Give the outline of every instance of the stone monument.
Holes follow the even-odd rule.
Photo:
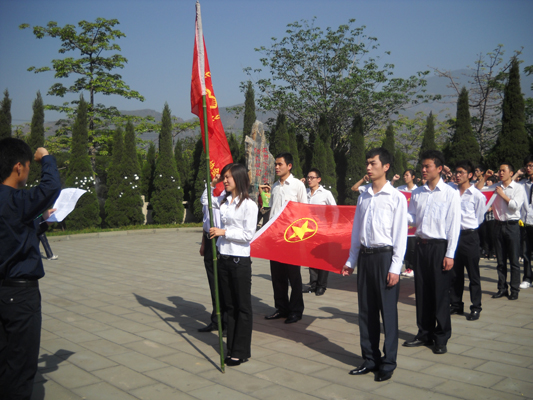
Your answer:
[[[245,159],[251,183],[250,190],[250,197],[257,202],[259,191],[259,186],[268,183],[272,185],[276,179],[274,167],[275,159],[269,151],[268,146],[264,132],[263,123],[256,120],[252,127],[252,132],[251,136],[246,136],[245,141]]]

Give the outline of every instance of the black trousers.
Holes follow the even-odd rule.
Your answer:
[[[518,223],[514,224],[501,224],[496,221],[495,232],[496,239],[495,243],[497,260],[498,284],[498,291],[504,291],[508,289],[507,278],[507,259],[509,259],[510,269],[510,285],[512,293],[517,293],[521,290],[519,289],[520,281],[519,253],[520,249],[520,232]]]
[[[450,292],[451,306],[452,308],[460,311],[464,311],[463,295],[465,278],[464,273],[465,267],[467,271],[469,280],[469,287],[471,303],[470,311],[482,311],[481,304],[482,292],[481,288],[479,264],[480,256],[479,248],[480,244],[479,234],[477,230],[475,231],[462,231],[459,238],[457,249],[455,254],[452,278],[452,287]]]
[[[423,244],[419,238],[416,245],[416,262],[415,283],[416,311],[418,331],[416,338],[426,341],[434,340],[437,345],[446,345],[451,335],[450,298],[450,293],[451,271],[443,271],[443,262],[447,247],[447,242],[434,242]]]
[[[488,257],[493,256],[495,253],[495,228],[496,222],[495,220],[491,220],[489,221],[485,221],[484,223],[486,231],[485,245],[485,249]]]
[[[520,228],[522,241],[524,265],[523,280],[528,282],[532,284],[533,278],[531,266],[533,247],[533,226],[526,226]]]
[[[227,346],[228,356],[243,359],[251,357],[251,341],[253,326],[253,315],[251,299],[251,261],[250,257],[231,257],[226,259],[222,255],[220,258],[220,278],[222,293],[227,312]]]
[[[270,261],[272,283],[274,295],[275,307],[281,314],[290,315],[302,316],[304,309],[304,305],[302,291],[301,267],[289,264],[282,263],[274,261]],[[291,287],[290,300],[288,293],[289,283]]]
[[[211,239],[208,238],[208,234],[204,231],[203,233],[205,241],[204,250],[204,264],[208,280],[211,295],[212,303],[211,323],[218,326],[218,322],[216,312],[216,304],[215,283],[214,274],[213,257],[213,253]],[[219,290],[220,309],[222,322],[224,327],[227,319],[225,305]],[[220,282],[220,275],[219,278],[219,289],[221,285]],[[217,252],[218,255],[218,249]]]
[[[31,399],[34,378],[37,371],[37,367],[40,343],[41,327],[41,295],[38,287],[25,288],[7,287],[0,287],[0,399],[5,400],[18,399]]]
[[[416,262],[415,246],[416,242],[416,237],[408,237],[407,239],[407,243],[406,252],[404,258],[405,263],[406,267],[414,270],[414,266]]]
[[[397,306],[399,295],[399,283],[392,287],[387,287],[387,277],[392,259],[392,251],[374,254],[360,254],[358,261],[357,274],[360,343],[362,355],[364,362],[363,366],[372,369],[378,368],[383,371],[388,372],[393,371],[396,367],[398,344],[398,315]],[[380,335],[380,313],[382,317],[385,337],[382,357],[379,349]]]
[[[310,288],[314,290],[318,288],[322,288],[326,289],[327,287],[327,283],[329,272],[329,271],[318,269],[313,268],[309,268],[310,282]]]
[[[53,255],[53,253],[50,246],[45,233],[40,234],[42,235],[38,235],[38,237],[45,251],[47,258],[51,258]]]
[[[257,226],[262,220],[262,226],[268,222],[270,218],[270,207],[264,209],[266,212],[264,214],[261,212],[261,208],[258,212]]]

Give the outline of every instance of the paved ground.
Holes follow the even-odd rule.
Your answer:
[[[348,371],[361,363],[358,333],[357,297],[355,291],[355,277],[330,276],[330,287],[323,297],[306,294],[304,320],[287,326],[282,320],[266,321],[262,316],[274,311],[268,261],[254,259],[252,292],[255,317],[251,360],[239,367],[227,368],[225,375],[219,371],[218,335],[196,331],[209,320],[210,300],[202,259],[198,255],[200,230],[192,229],[93,234],[65,239],[49,238],[58,261],[45,261],[46,276],[41,281],[43,305],[43,324],[39,372],[35,382],[33,399],[215,399],[426,399],[508,399],[533,398],[533,289],[522,290],[518,301],[490,298],[496,287],[495,261],[482,264],[483,310],[480,321],[469,322],[462,316],[452,316],[453,331],[448,354],[436,356],[428,348],[399,348],[398,367],[391,380],[383,383],[374,382],[372,374],[359,377],[348,376]],[[402,278],[399,307],[400,319],[400,340],[410,339],[416,333],[413,278]],[[309,273],[303,268],[304,283]]]

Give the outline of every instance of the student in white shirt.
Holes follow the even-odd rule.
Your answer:
[[[525,174],[526,179],[523,179],[517,182],[523,185],[526,193],[526,198],[521,210],[521,218],[525,226],[521,228],[521,235],[523,251],[523,261],[524,270],[522,283],[520,285],[521,290],[531,287],[533,279],[532,269],[531,267],[533,247],[533,165],[533,155],[528,155],[524,160],[524,168],[516,174],[517,178]]]
[[[302,318],[304,307],[302,288],[301,267],[270,260],[273,291],[276,311],[272,314],[265,316],[267,320],[286,318],[285,323],[294,323]],[[290,153],[282,153],[275,157],[275,170],[276,174],[280,179],[272,186],[270,219],[276,216],[281,209],[285,201],[294,201],[303,203],[307,203],[307,196],[304,184],[292,175],[293,158]],[[291,294],[289,299],[288,291],[289,283],[291,287]]]
[[[213,199],[213,207],[220,208],[221,227],[210,228],[210,238],[217,237],[217,245],[220,255],[220,266],[219,270],[222,294],[227,313],[227,356],[224,363],[229,366],[236,366],[247,361],[251,354],[251,339],[253,326],[251,296],[251,270],[250,243],[256,231],[256,218],[258,211],[257,205],[249,196],[248,192],[250,184],[248,173],[245,167],[240,164],[233,164],[222,177],[218,176],[213,182],[213,187],[220,181],[224,182],[225,190],[227,194]]]
[[[413,340],[404,342],[403,347],[433,346],[434,354],[443,354],[447,352],[447,343],[451,336],[450,297],[451,270],[454,264],[454,259],[460,228],[461,209],[459,193],[448,185],[440,178],[444,163],[444,155],[438,150],[428,150],[421,155],[422,169],[422,177],[428,182],[413,191],[408,209],[408,224],[417,228],[415,287],[416,308],[418,332]]]
[[[321,179],[321,174],[319,170],[313,167],[308,173],[306,178],[308,183],[307,198],[309,204],[328,205],[336,205],[336,202],[331,192],[320,185]],[[303,290],[304,293],[315,293],[316,296],[320,296],[324,294],[327,288],[327,282],[329,271],[321,270],[322,269],[309,268],[310,282],[310,287]]]
[[[469,280],[469,287],[471,303],[470,310],[467,320],[478,320],[482,310],[481,303],[482,293],[479,267],[480,253],[480,241],[478,228],[484,219],[486,199],[484,195],[470,183],[474,169],[473,163],[465,160],[457,162],[455,168],[457,180],[455,187],[460,192],[461,202],[461,231],[454,260],[452,287],[450,293],[450,313],[462,315],[464,311],[463,295],[464,289],[464,269],[466,268]]]
[[[521,209],[526,197],[524,186],[512,180],[515,169],[510,162],[505,162],[500,165],[499,174],[501,181],[487,188],[489,190],[495,190],[497,195],[492,206],[496,222],[495,231],[495,244],[497,260],[498,282],[498,292],[491,297],[494,298],[508,297],[509,300],[517,300],[520,289],[520,269],[519,265],[520,237],[519,221],[521,216]],[[487,178],[495,174],[490,168],[480,179],[476,186],[479,190],[483,189],[484,183]],[[510,284],[511,292],[509,295],[507,280],[507,258],[509,258],[510,270]]]
[[[354,219],[349,257],[342,271],[343,276],[351,275],[357,263],[357,284],[359,311],[359,326],[361,351],[364,364],[350,371],[350,375],[363,375],[375,370],[375,380],[380,382],[390,379],[397,365],[396,361],[398,345],[398,319],[397,304],[399,296],[399,280],[407,239],[407,202],[405,196],[395,189],[385,177],[391,165],[392,155],[383,147],[370,150],[366,155],[367,171],[373,183],[359,196]],[[382,357],[380,351],[380,313],[382,317],[385,335]]]

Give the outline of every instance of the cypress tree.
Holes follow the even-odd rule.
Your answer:
[[[134,127],[132,122],[128,121],[124,138],[124,146],[120,166],[121,177],[119,187],[120,191],[118,203],[119,209],[119,213],[125,216],[127,220],[127,225],[138,225],[144,223],[144,216],[142,212],[142,204],[140,182],[140,168],[137,156],[136,144]]]
[[[525,127],[525,104],[520,85],[519,62],[515,57],[512,62],[508,80],[505,86],[502,107],[502,127],[496,143],[490,154],[490,158],[491,164],[497,167],[503,162],[511,162],[517,171],[521,167],[523,160],[528,154],[529,146],[527,133]]]
[[[300,161],[297,139],[296,131],[295,127],[291,125],[288,130],[288,135],[290,148],[290,152],[293,157],[293,164],[292,173],[295,177],[299,178],[303,177],[303,174]]]
[[[474,165],[478,165],[481,160],[480,148],[472,129],[469,108],[469,101],[467,88],[463,87],[458,98],[456,119],[454,135],[452,137],[449,146],[449,154],[446,159],[446,161],[450,166],[454,166],[457,161],[466,160],[470,160]]]
[[[394,175],[398,174],[401,176],[402,172],[398,170],[401,169],[401,164],[398,164],[396,157],[397,153],[395,147],[395,139],[394,128],[390,122],[386,129],[385,136],[382,145],[382,147],[389,151],[389,152],[393,158],[393,162],[387,174],[387,177],[389,180],[393,178]]]
[[[287,130],[286,119],[285,115],[283,113],[279,113],[276,122],[275,126],[271,132],[270,137],[270,142],[269,149],[271,154],[275,157],[279,154],[283,152],[290,152],[290,144]]]
[[[4,138],[11,137],[12,128],[11,123],[12,123],[11,110],[11,100],[9,97],[9,93],[6,88],[4,92],[4,97],[0,105],[0,140]]]
[[[345,205],[356,205],[357,203],[358,193],[351,190],[351,187],[366,174],[366,166],[364,142],[364,135],[363,120],[360,115],[355,115],[349,135],[350,148],[347,155],[346,178],[346,192]]]
[[[153,182],[155,170],[156,152],[155,146],[153,142],[150,142],[146,160],[143,165],[141,173],[141,192],[145,197],[145,202],[149,202],[153,191]]]
[[[252,134],[252,127],[256,119],[255,105],[254,90],[251,81],[248,81],[245,94],[244,113],[243,132],[241,146],[241,157],[238,162],[244,165],[245,151],[245,137]],[[233,157],[234,161],[237,158]]]
[[[435,141],[435,126],[434,117],[431,111],[427,118],[426,123],[426,130],[425,130],[421,146],[419,153],[418,162],[416,170],[420,173],[421,169],[421,162],[420,157],[425,151],[430,150],[436,150],[437,148]]]
[[[96,194],[94,176],[93,171],[88,153],[88,129],[87,104],[81,95],[72,132],[72,144],[67,178],[65,183],[65,187],[73,187],[83,189],[88,191],[79,199],[74,211],[66,218],[67,228],[77,230],[95,226],[100,226],[101,220],[99,213],[99,205]]]
[[[28,144],[34,154],[38,147],[44,147],[45,136],[44,123],[44,104],[39,90],[33,104],[33,114],[31,124],[31,130],[28,139]],[[39,183],[41,176],[41,163],[32,163],[32,167],[31,167],[27,182],[27,187],[31,187],[35,186]]]
[[[151,198],[151,203],[153,210],[153,219],[156,224],[162,224],[181,223],[183,219],[183,191],[181,188],[180,178],[176,168],[175,160],[173,156],[172,141],[172,133],[171,114],[168,104],[165,103],[162,117],[161,128],[159,136],[159,155],[156,162],[154,178],[154,191]]]
[[[231,155],[233,160],[238,160],[234,162],[239,162],[241,159],[241,146],[238,141],[234,133],[231,133],[228,138],[228,147],[229,145]]]
[[[183,145],[182,140],[177,139],[174,149],[174,155],[176,163],[176,167],[180,178],[181,187],[184,193],[184,199],[188,200],[189,195],[188,191],[190,190],[189,185],[190,163],[186,155],[183,151]]]
[[[313,155],[311,163],[311,168],[318,168],[321,172],[322,178],[321,183],[324,187],[332,192],[336,199],[338,194],[337,189],[336,166],[333,150],[331,146],[331,140],[329,128],[325,117],[321,116],[319,120],[316,138],[315,137],[313,148]]]
[[[195,179],[191,191],[191,198],[193,202],[193,209],[192,211],[197,221],[202,221],[203,217],[203,208],[201,204],[200,198],[206,186],[206,163],[205,154],[203,150],[203,143],[200,136],[196,143],[193,156],[192,169],[195,173]]]
[[[115,227],[126,226],[128,223],[127,216],[120,212],[119,202],[121,190],[120,186],[124,177],[121,164],[123,155],[124,140],[123,139],[123,132],[121,127],[117,127],[113,136],[113,143],[111,159],[111,165],[109,166],[107,178],[108,190],[107,198],[105,202],[105,214],[106,212],[105,222],[106,226]]]

